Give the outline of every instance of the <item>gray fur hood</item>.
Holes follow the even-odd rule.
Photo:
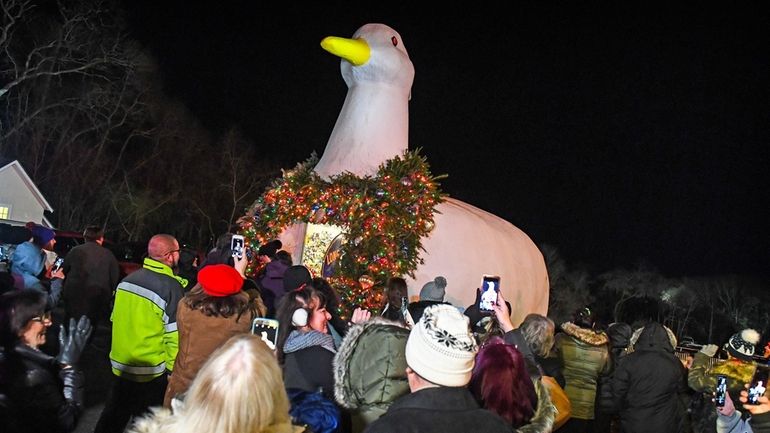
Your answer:
[[[334,390],[335,398],[340,405],[349,409],[387,408],[397,398],[410,392],[405,371],[406,367],[405,348],[410,331],[397,323],[380,317],[376,317],[366,322],[352,326],[348,331],[340,346],[334,359]]]
[[[548,390],[546,386],[541,380],[533,378],[533,382],[538,400],[537,408],[529,424],[518,428],[516,431],[520,433],[547,433],[551,432],[554,424],[556,413],[556,408],[553,404]]]

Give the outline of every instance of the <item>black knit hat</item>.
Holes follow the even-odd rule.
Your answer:
[[[287,293],[296,289],[304,284],[312,284],[312,276],[308,269],[302,265],[295,265],[286,269],[283,275],[283,287],[285,292]]]
[[[282,247],[282,242],[277,239],[269,242],[259,247],[258,251],[258,255],[263,255],[268,257],[272,259],[275,255],[278,250]]]
[[[745,329],[730,337],[726,346],[726,350],[734,357],[746,361],[752,361],[753,354],[754,356],[756,344],[758,344],[760,339],[760,335],[755,329]]]

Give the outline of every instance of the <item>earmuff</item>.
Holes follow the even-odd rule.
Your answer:
[[[308,311],[304,308],[299,308],[294,311],[292,318],[292,325],[296,327],[303,327],[307,325],[309,315]]]

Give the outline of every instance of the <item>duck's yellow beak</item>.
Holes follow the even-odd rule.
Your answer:
[[[370,47],[366,41],[362,39],[353,39],[330,36],[325,38],[321,42],[321,47],[325,50],[333,54],[346,60],[355,66],[360,66],[364,64],[369,60],[371,53]]]

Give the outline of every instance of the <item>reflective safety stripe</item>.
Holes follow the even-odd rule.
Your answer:
[[[130,374],[139,375],[154,375],[159,374],[164,372],[166,368],[165,362],[161,362],[159,365],[153,366],[132,366],[120,363],[116,361],[111,359],[111,363],[112,367],[116,369]]]
[[[167,302],[156,293],[153,291],[129,282],[121,282],[117,288],[117,290],[121,290],[132,293],[149,300],[162,310],[163,314],[163,320],[167,327],[172,325],[169,324],[169,318],[166,311]],[[174,330],[176,330],[176,323],[173,324]],[[167,328],[166,332],[170,332]]]
[[[175,323],[167,324],[164,326],[165,330],[166,333],[173,332],[177,331],[178,330],[176,321]]]

